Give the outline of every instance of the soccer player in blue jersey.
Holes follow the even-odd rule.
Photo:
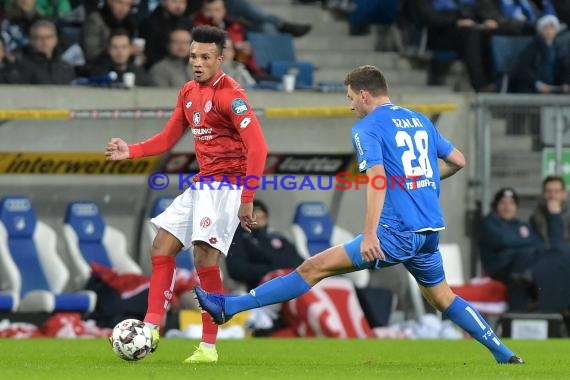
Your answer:
[[[238,312],[293,299],[303,294],[322,279],[331,276],[364,269],[377,269],[402,263],[416,279],[425,298],[437,309],[489,349],[498,363],[521,364],[525,362],[502,343],[488,324],[473,306],[454,294],[446,282],[439,247],[439,231],[445,228],[442,212],[439,204],[440,180],[450,177],[465,165],[464,155],[441,135],[428,118],[417,112],[400,107],[390,102],[386,81],[381,71],[373,66],[362,66],[351,71],[344,80],[351,106],[360,120],[352,127],[352,141],[358,157],[360,171],[365,172],[369,180],[366,193],[366,211],[363,233],[345,244],[330,248],[304,261],[294,272],[261,285],[245,295],[233,297],[207,293],[197,286],[194,290],[201,308],[209,313],[217,324],[223,324]]]

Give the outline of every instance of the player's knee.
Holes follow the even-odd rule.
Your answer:
[[[219,260],[220,252],[216,249],[212,247],[205,243],[197,242],[194,245],[194,264],[196,268],[200,268],[219,265]]]
[[[314,284],[326,276],[323,272],[323,268],[318,261],[311,257],[303,262],[297,269],[299,275],[309,283]]]
[[[153,243],[152,241],[152,246],[150,250],[150,255],[151,257],[160,256],[171,256],[175,257],[178,252],[178,250],[175,251],[173,248],[169,249],[168,245],[160,241],[160,239],[154,239]]]
[[[449,292],[441,292],[434,295],[433,296],[430,303],[439,311],[443,312],[444,311],[449,307],[455,298],[456,296],[450,289]]]

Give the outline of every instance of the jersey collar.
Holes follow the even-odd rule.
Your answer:
[[[199,83],[199,86],[204,87],[210,87],[208,86],[214,87],[218,84],[223,77],[226,76],[226,73],[221,70],[215,76],[207,82],[203,84]]]

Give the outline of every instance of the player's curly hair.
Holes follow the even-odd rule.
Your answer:
[[[361,90],[367,90],[372,96],[388,95],[388,88],[386,80],[381,70],[374,66],[370,65],[365,65],[356,68],[347,74],[344,83],[346,86],[350,86],[353,91],[357,92]]]
[[[212,26],[206,25],[202,25],[192,29],[192,37],[193,41],[201,43],[214,43],[218,49],[220,54],[221,55],[225,46],[225,42],[227,37],[227,33],[223,30],[219,28]]]

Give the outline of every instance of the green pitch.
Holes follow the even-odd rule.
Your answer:
[[[198,366],[183,364],[182,360],[191,354],[197,342],[192,340],[162,339],[158,351],[139,362],[125,362],[114,355],[107,341],[101,339],[93,340],[18,340],[0,339],[0,378],[8,380],[61,379],[109,380],[113,379],[142,380],[268,379],[272,380],[283,379],[360,379],[422,379],[570,379],[570,339],[539,341],[507,341],[510,347],[527,361],[527,365],[509,366],[496,364],[487,350],[473,340],[448,341],[357,340],[287,339],[249,339],[238,341],[222,341],[218,343],[219,364]]]

